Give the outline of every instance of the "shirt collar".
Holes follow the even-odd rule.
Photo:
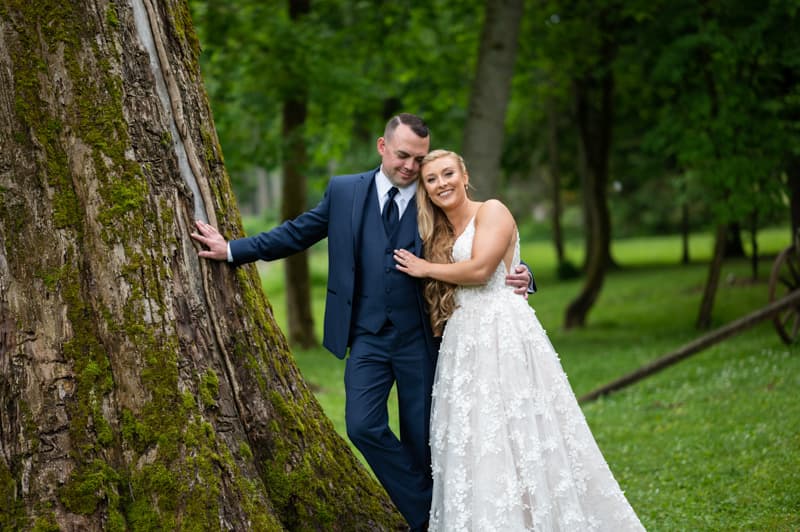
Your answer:
[[[382,168],[380,168],[375,177],[375,182],[378,195],[378,198],[383,202],[390,188],[394,186],[388,178],[383,172]],[[405,187],[397,187],[399,192],[396,201],[401,198],[405,204],[412,199],[416,191],[417,186],[417,182],[415,179],[411,184]]]

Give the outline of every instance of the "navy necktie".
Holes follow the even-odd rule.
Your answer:
[[[399,219],[398,207],[394,199],[395,195],[400,191],[396,187],[392,187],[388,192],[388,198],[384,206],[382,214],[383,222],[387,235],[391,235]]]

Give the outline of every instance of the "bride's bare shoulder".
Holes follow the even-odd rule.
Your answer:
[[[489,221],[493,223],[510,223],[515,226],[513,216],[508,208],[500,201],[496,199],[489,199],[482,203],[476,214],[476,224],[477,224],[483,221]]]

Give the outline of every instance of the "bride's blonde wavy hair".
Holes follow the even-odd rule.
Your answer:
[[[453,263],[452,250],[455,239],[454,229],[443,211],[432,203],[424,185],[424,177],[421,169],[428,163],[443,157],[453,157],[457,162],[463,175],[467,175],[466,166],[462,157],[454,152],[440,149],[432,151],[422,160],[416,193],[416,198],[418,218],[418,227],[423,244],[423,257],[430,262],[443,263]],[[432,279],[426,279],[424,283],[424,297],[429,309],[431,326],[435,336],[441,336],[445,324],[456,308],[455,299],[455,285]]]

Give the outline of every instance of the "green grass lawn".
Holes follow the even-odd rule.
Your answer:
[[[702,352],[632,386],[582,407],[596,438],[616,476],[648,530],[800,530],[800,347],[782,345],[770,322],[765,323]],[[556,281],[554,252],[549,242],[524,242],[522,256],[535,270],[540,291],[529,299],[558,352],[577,396],[581,395],[683,345],[699,335],[694,326],[712,245],[709,235],[691,235],[691,265],[679,265],[680,241],[676,236],[620,240],[613,243],[613,255],[621,268],[609,272],[600,297],[583,330],[566,331],[562,328],[564,309],[582,287],[582,280]],[[714,310],[714,328],[767,304],[767,280],[774,255],[789,243],[789,229],[772,229],[759,233],[761,259],[757,279],[752,279],[749,260],[733,260],[726,262]],[[344,435],[343,363],[321,348],[293,353],[299,366],[339,433]],[[311,251],[315,325],[321,336],[327,262],[324,243]],[[260,265],[264,287],[280,326],[286,326],[281,262]],[[567,245],[569,259],[580,263],[581,242]]]

